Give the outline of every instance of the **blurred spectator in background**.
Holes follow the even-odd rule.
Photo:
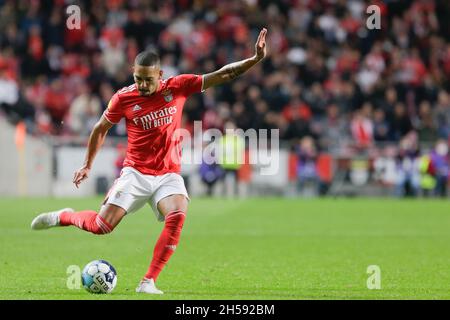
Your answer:
[[[379,108],[374,111],[373,122],[373,126],[374,140],[377,142],[385,142],[389,140],[389,124],[386,118],[385,112],[383,109]]]
[[[337,152],[340,144],[349,140],[349,129],[346,121],[340,114],[339,109],[336,104],[330,104],[326,110],[326,117],[314,121],[312,125],[312,129],[314,133],[319,139],[319,143],[321,148],[333,152]]]
[[[302,195],[318,195],[320,188],[320,182],[316,166],[317,162],[318,154],[314,143],[314,139],[309,136],[305,136],[300,142],[295,151],[296,151],[298,158],[297,174],[298,176],[297,191]]]
[[[439,137],[443,139],[450,139],[450,97],[449,93],[444,90],[441,90],[438,95],[438,99],[434,108],[433,115],[435,123],[437,127]]]
[[[431,157],[430,152],[424,151],[419,159],[420,184],[421,191],[421,195],[425,197],[430,197],[433,195],[433,191],[436,187],[436,169]]]
[[[223,179],[225,172],[221,165],[217,161],[217,159],[213,153],[212,155],[213,159],[204,159],[202,156],[202,162],[199,168],[199,171],[202,182],[206,185],[207,189],[206,193],[209,197],[213,195],[213,189],[217,182]]]
[[[90,92],[90,88],[85,84],[82,84],[77,96],[70,105],[68,119],[69,124],[72,134],[84,136],[88,136],[101,114],[101,103],[99,97],[94,95]]]
[[[228,120],[224,125],[223,135],[222,135],[217,143],[219,153],[217,158],[224,172],[223,178],[225,193],[226,196],[231,197],[237,195],[238,188],[237,173],[244,162],[245,143],[244,138],[239,135],[236,130],[237,128],[234,122]]]
[[[432,112],[430,103],[427,101],[422,101],[419,106],[418,124],[416,126],[418,130],[418,137],[420,143],[424,143],[433,144],[438,137],[438,133],[436,129],[435,124],[433,120]]]
[[[409,133],[413,130],[413,127],[411,119],[408,115],[405,105],[401,102],[397,102],[394,106],[393,115],[390,122],[390,141],[399,141]]]
[[[397,171],[396,196],[405,196],[409,197],[418,195],[420,188],[420,180],[419,161],[420,155],[417,143],[417,136],[415,133],[411,133],[400,140],[399,151],[397,158]]]
[[[5,69],[0,69],[0,108],[8,117],[14,125],[23,119],[28,126],[32,126],[34,122],[35,110],[31,104],[27,101],[22,92],[19,88],[15,80],[8,76]]]
[[[398,176],[396,158],[397,149],[393,146],[387,146],[382,149],[382,154],[376,158],[373,165],[374,167],[374,179],[381,184],[384,190],[388,190],[389,193],[392,187],[395,187],[396,183],[398,183]]]
[[[369,102],[365,102],[361,109],[355,111],[353,118],[350,125],[351,127],[351,133],[356,145],[355,145],[357,149],[363,150],[369,147],[373,144],[374,136],[374,125],[371,117],[372,111],[372,106]]]
[[[311,89],[304,92],[303,96],[306,103],[308,105],[311,107],[311,111],[314,117],[322,118],[326,113],[327,106],[328,104],[328,100],[326,95],[321,84],[317,82],[311,85]]]
[[[383,99],[379,102],[379,107],[385,112],[387,120],[391,120],[394,114],[395,106],[398,102],[398,97],[397,90],[393,87],[387,87],[384,93],[384,95]]]
[[[441,139],[436,142],[435,148],[431,154],[431,162],[434,168],[435,172],[436,184],[435,191],[435,195],[441,197],[447,197],[447,188],[450,175],[450,158],[448,150],[448,142],[442,139]]]
[[[59,134],[63,133],[63,121],[65,116],[69,111],[70,102],[69,99],[69,93],[68,88],[64,88],[64,84],[62,79],[56,78],[58,79],[53,80],[50,85],[44,96],[44,103],[46,110],[49,114],[51,118],[55,134]]]
[[[14,107],[17,102],[19,98],[19,89],[16,82],[12,79],[8,77],[4,69],[0,69],[0,108],[4,110],[10,117],[16,117],[20,116],[14,113]]]

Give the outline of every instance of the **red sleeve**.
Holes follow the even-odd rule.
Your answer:
[[[108,108],[104,111],[103,115],[107,120],[113,124],[117,124],[121,119],[124,115],[123,112],[118,95],[117,96],[117,93],[112,96],[112,97],[108,104]]]
[[[201,75],[187,74],[181,74],[183,75],[176,76],[177,83],[179,87],[181,92],[186,96],[201,92],[203,88],[203,76]]]

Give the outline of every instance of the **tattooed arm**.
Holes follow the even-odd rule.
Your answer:
[[[255,47],[255,54],[253,57],[226,65],[220,69],[211,73],[205,74],[203,80],[203,90],[204,90],[212,86],[219,85],[232,80],[244,73],[265,57],[266,53],[266,44],[265,37],[268,29],[263,28],[260,33],[256,42]]]

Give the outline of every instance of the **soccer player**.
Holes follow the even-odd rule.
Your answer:
[[[98,235],[111,233],[125,215],[136,211],[146,204],[150,204],[158,220],[165,222],[162,232],[155,246],[152,259],[147,272],[135,291],[153,294],[163,294],[155,285],[159,274],[168,261],[178,244],[188,206],[189,198],[182,178],[179,174],[180,170],[180,138],[174,133],[180,127],[184,103],[189,96],[234,79],[248,70],[264,58],[266,54],[266,35],[267,31],[264,27],[260,32],[255,45],[255,54],[250,58],[229,64],[214,72],[202,75],[184,74],[163,80],[159,57],[156,53],[149,51],[140,52],[135,58],[133,72],[135,83],[116,92],[112,97],[107,108],[93,129],[89,138],[84,165],[74,173],[73,182],[78,189],[81,182],[88,178],[95,156],[102,145],[109,129],[124,117],[126,121],[128,140],[127,154],[121,174],[107,194],[99,213],[90,210],[77,212],[70,208],[41,214],[32,221],[31,226],[33,230],[47,229],[51,227],[72,225]]]

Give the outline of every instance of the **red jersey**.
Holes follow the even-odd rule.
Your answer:
[[[132,167],[144,174],[153,175],[161,175],[174,172],[179,174],[181,161],[180,135],[175,132],[180,128],[184,103],[191,94],[201,92],[202,88],[203,77],[199,75],[184,74],[159,81],[159,88],[150,96],[141,96],[135,84],[123,88],[115,93],[111,99],[103,115],[109,122],[116,124],[125,116],[128,138],[127,155],[122,165]]]

